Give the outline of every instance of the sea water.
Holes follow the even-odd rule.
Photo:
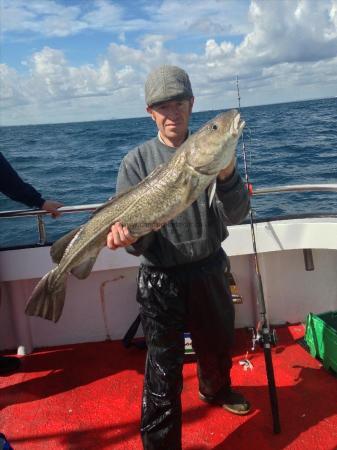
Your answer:
[[[118,170],[121,160],[128,151],[156,134],[155,123],[148,117],[92,122],[6,127],[0,129],[0,148],[4,155],[23,179],[33,185],[46,198],[60,201],[65,205],[80,205],[102,203],[114,194]],[[242,108],[242,114],[246,122],[245,141],[249,178],[255,189],[270,186],[280,186],[294,184],[337,183],[337,98],[325,99]],[[316,192],[312,193],[294,193],[276,194],[252,197],[255,219],[295,214],[337,213],[337,193]],[[12,219],[0,219],[0,247],[37,243],[36,218],[16,218]],[[46,218],[47,234],[48,241],[53,241],[72,228],[88,219],[89,213],[65,214],[58,219]],[[205,111],[191,114],[191,132],[196,130],[221,111]],[[0,211],[28,208],[24,205],[17,203],[0,194]],[[244,176],[241,142],[238,147],[238,164],[240,172]]]

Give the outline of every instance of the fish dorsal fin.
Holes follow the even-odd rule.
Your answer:
[[[51,257],[54,263],[59,264],[63,256],[65,251],[69,244],[79,231],[80,231],[81,227],[77,227],[69,232],[65,235],[60,238],[56,241],[54,243],[51,247],[50,252]]]
[[[215,180],[209,185],[208,190],[208,195],[209,203],[209,207],[211,207],[212,203],[216,190],[216,180]]]

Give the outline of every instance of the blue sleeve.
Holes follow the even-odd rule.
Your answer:
[[[41,208],[45,200],[42,197],[40,193],[33,188],[30,184],[23,181],[14,169],[6,159],[0,151],[0,191],[5,195],[15,201],[20,202],[30,207],[34,207]]]

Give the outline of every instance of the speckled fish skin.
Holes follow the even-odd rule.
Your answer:
[[[87,223],[55,242],[51,249],[51,256],[57,266],[45,275],[36,286],[26,305],[26,313],[57,322],[62,314],[65,298],[66,277],[70,271],[78,278],[83,279],[89,275],[100,251],[106,244],[106,237],[112,225],[117,222],[127,226],[131,234],[138,238],[145,235],[153,230],[157,230],[191,205],[208,186],[215,181],[220,170],[225,169],[233,160],[238,140],[242,132],[244,125],[237,110],[230,110],[215,117],[188,138],[177,150],[169,162],[156,168],[149,176],[130,189],[120,194],[97,209]]]

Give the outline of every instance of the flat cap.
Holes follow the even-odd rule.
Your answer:
[[[188,74],[182,69],[176,66],[170,65],[162,65],[151,71],[145,83],[145,100],[147,105],[151,106],[155,104],[171,100],[186,99],[193,97],[192,88]]]

